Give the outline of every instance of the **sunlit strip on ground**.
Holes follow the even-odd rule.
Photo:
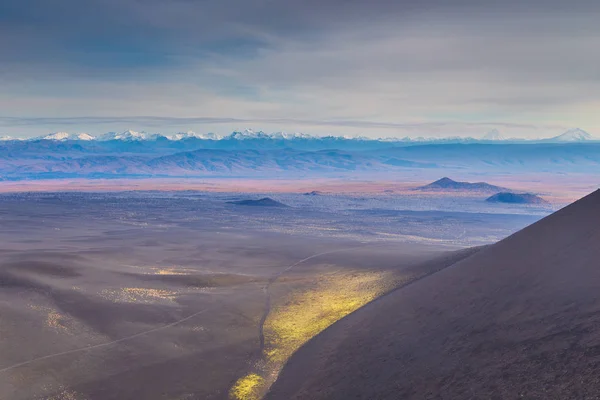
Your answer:
[[[238,400],[256,400],[261,398],[275,380],[284,364],[291,355],[310,339],[334,323],[396,286],[399,281],[388,273],[360,271],[319,277],[317,281],[291,293],[278,304],[274,305],[264,327],[265,337],[265,347],[262,359],[249,374],[239,379],[230,391],[230,398]]]

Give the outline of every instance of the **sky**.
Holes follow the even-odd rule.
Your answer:
[[[183,131],[226,133],[246,129],[373,137],[434,136],[480,136],[495,128],[504,136],[529,138],[553,136],[576,126],[600,137],[600,2],[596,0],[458,0],[362,0],[3,0],[0,4],[0,136],[28,137],[56,131],[102,133],[129,129],[168,134]]]

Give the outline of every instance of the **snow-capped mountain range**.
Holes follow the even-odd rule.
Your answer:
[[[363,174],[390,174],[396,178],[404,173],[446,174],[453,172],[476,171],[480,173],[529,173],[538,171],[564,173],[600,173],[600,143],[580,130],[572,130],[551,139],[533,140],[499,139],[499,134],[486,135],[486,140],[467,138],[412,138],[379,140],[366,138],[316,137],[304,134],[279,132],[271,134],[247,130],[222,137],[211,134],[204,135],[191,132],[182,132],[169,136],[131,131],[104,134],[96,138],[86,133],[75,134],[59,132],[32,140],[3,140],[0,144],[0,181],[28,179],[148,177],[256,176],[261,177],[304,176],[359,176]]]
[[[317,137],[302,133],[292,133],[284,132],[266,133],[262,131],[255,131],[248,129],[243,131],[235,131],[227,136],[223,136],[213,133],[198,133],[191,131],[183,132],[179,132],[172,135],[166,135],[129,130],[122,132],[110,132],[96,137],[86,133],[72,134],[65,132],[58,132],[39,137],[36,137],[28,140],[53,140],[57,141],[78,140],[90,140],[109,141],[113,140],[132,141],[167,139],[172,141],[183,140],[193,138],[205,140],[211,140],[234,139],[239,140],[262,139],[275,139],[280,140],[303,139],[316,139]],[[3,140],[12,140],[9,136]],[[349,139],[349,137],[343,137]]]
[[[558,143],[567,142],[580,142],[600,140],[580,128],[572,128],[560,135],[546,139],[529,139],[507,138],[500,133],[497,129],[493,129],[478,139],[470,137],[462,137],[458,136],[441,138],[437,137],[419,137],[385,138],[374,139],[362,136],[358,137],[340,136],[317,136],[296,132],[292,133],[282,132],[266,133],[262,131],[256,131],[249,129],[242,131],[235,131],[225,137],[214,133],[197,133],[192,131],[180,132],[171,135],[167,135],[129,130],[122,132],[110,132],[96,137],[87,133],[78,133],[56,132],[44,136],[25,139],[19,139],[8,136],[0,136],[0,141],[22,140],[35,141],[39,140],[70,141],[153,141],[162,139],[172,141],[178,141],[190,139],[209,140],[215,141],[224,140],[328,140],[376,141],[381,142],[425,143],[440,142],[475,142],[479,141],[490,142],[521,142],[525,141]]]

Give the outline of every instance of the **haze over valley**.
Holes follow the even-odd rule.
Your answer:
[[[165,399],[231,399],[290,398],[287,375],[278,387],[278,375],[299,350],[376,300],[437,273],[549,215],[597,186],[598,143],[521,143],[451,142],[415,143],[358,139],[294,137],[288,138],[254,137],[225,139],[57,140],[3,141],[1,145],[0,215],[2,242],[0,250],[0,314],[1,330],[0,397],[12,399]]]
[[[358,138],[262,135],[234,134],[225,138],[197,137],[193,136],[172,140],[162,137],[138,137],[129,132],[129,136],[112,136],[106,140],[69,139],[61,136],[32,140],[8,140],[0,143],[0,180],[75,178],[172,177],[286,177],[290,178],[350,176],[355,177],[394,176],[420,176],[429,179],[439,175],[456,174],[464,175],[481,174],[592,174],[600,172],[600,142],[591,140],[559,141],[519,141],[451,140],[416,142],[403,140],[391,141]]]
[[[265,392],[289,356],[301,345],[339,319],[386,292],[432,272],[467,253],[451,253],[464,247],[492,242],[549,214],[551,209],[506,209],[487,214],[484,202],[473,202],[470,211],[447,211],[442,201],[416,207],[421,202],[405,198],[403,206],[392,197],[373,199],[339,195],[278,194],[272,202],[248,203],[263,198],[259,195],[185,192],[71,193],[18,193],[0,195],[0,220],[3,226],[0,277],[1,336],[0,397],[14,399],[47,398],[102,399],[145,398],[256,398]],[[404,209],[414,203],[415,212]]]
[[[600,2],[591,0],[428,0],[422,1],[348,0],[1,0],[0,5],[0,357],[0,400],[600,400],[600,83]]]

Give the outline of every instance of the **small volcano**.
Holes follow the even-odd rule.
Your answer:
[[[485,192],[498,192],[508,189],[501,187],[489,184],[485,182],[474,182],[476,183],[455,181],[447,177],[445,177],[436,181],[424,186],[417,188],[419,190],[449,190],[462,191]]]
[[[282,203],[267,197],[256,200],[252,199],[248,199],[236,201],[232,201],[226,202],[230,204],[249,206],[268,207],[290,207]]]
[[[504,192],[500,192],[486,199],[487,202],[499,203],[520,204],[548,204],[548,202],[542,198],[536,195],[527,193],[520,194],[518,193]]]

